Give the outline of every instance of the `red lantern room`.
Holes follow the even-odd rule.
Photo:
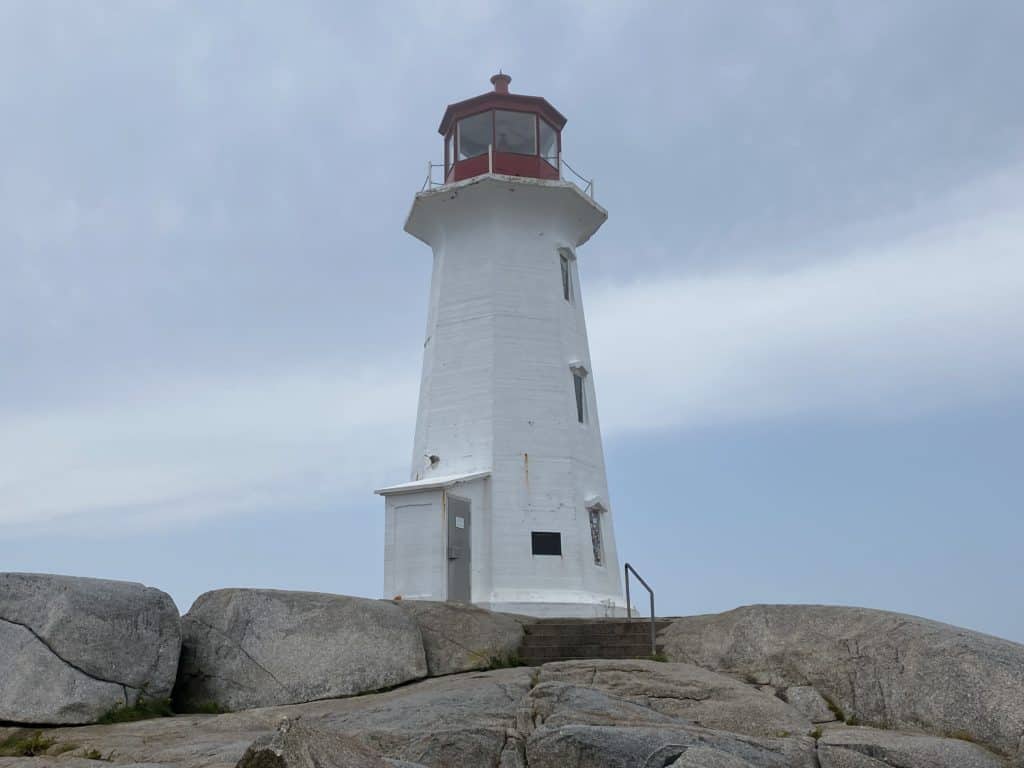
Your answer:
[[[491,78],[493,91],[447,106],[438,131],[445,137],[445,183],[453,182],[488,173],[555,180],[560,178],[561,131],[567,119],[544,98],[509,93],[510,76],[500,73]]]

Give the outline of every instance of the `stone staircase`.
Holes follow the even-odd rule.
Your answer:
[[[623,619],[563,619],[541,619],[525,626],[524,640],[519,650],[519,658],[525,665],[536,666],[549,662],[576,659],[624,659],[647,658],[651,657],[650,632],[650,620],[637,618],[630,621]],[[658,633],[670,624],[670,620],[655,620]],[[658,652],[662,651],[660,642],[657,647]]]

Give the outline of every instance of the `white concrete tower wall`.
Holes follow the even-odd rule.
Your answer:
[[[405,229],[433,247],[434,262],[411,481],[489,472],[489,509],[474,512],[472,602],[494,608],[543,615],[598,615],[624,611],[612,516],[608,496],[594,382],[574,251],[603,223],[607,213],[571,184],[489,174],[418,195]],[[530,538],[533,531],[561,533],[562,556],[533,555]],[[585,423],[578,423],[574,371],[585,372]],[[599,562],[595,562],[590,509],[598,509],[602,541]],[[568,256],[571,273],[570,300],[564,297],[560,254]]]

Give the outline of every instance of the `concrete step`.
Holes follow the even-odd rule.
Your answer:
[[[527,666],[540,666],[550,663],[572,660],[645,660],[651,658],[650,650],[646,649],[642,651],[623,651],[595,653],[582,651],[569,651],[555,655],[529,655],[520,657],[521,663]]]
[[[525,626],[525,631],[528,636],[580,636],[585,635],[616,636],[636,634],[650,634],[650,622],[635,622],[565,623],[538,623]],[[656,633],[668,626],[671,622],[655,622]]]
[[[531,644],[548,645],[553,643],[582,642],[593,643],[650,642],[650,630],[645,631],[616,633],[588,632],[529,634],[524,636],[524,644]]]
[[[651,645],[638,643],[610,645],[587,644],[523,648],[523,653],[530,657],[554,659],[563,656],[573,656],[595,658],[633,658],[651,655]]]
[[[649,620],[603,619],[543,619],[525,626],[525,638],[519,650],[519,657],[526,664],[534,666],[555,661],[578,659],[628,659],[649,658],[651,654],[650,634],[651,625]],[[655,620],[655,631],[660,631],[672,623],[667,620]]]
[[[528,626],[532,628],[545,627],[564,627],[585,626],[594,627],[601,626],[608,627],[642,625],[650,625],[650,618],[636,617],[631,620],[622,618],[610,619],[571,619],[567,618],[547,619],[535,619]],[[655,619],[656,625],[663,627],[672,623],[671,619]]]
[[[650,645],[650,633],[632,633],[619,635],[609,635],[593,634],[526,636],[522,644],[525,647],[545,647],[578,644],[645,644]]]

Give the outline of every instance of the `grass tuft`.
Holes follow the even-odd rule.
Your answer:
[[[162,717],[169,717],[174,715],[169,699],[141,699],[133,706],[117,706],[106,712],[96,721],[100,724],[108,724],[132,722]]]
[[[0,743],[0,756],[19,757],[33,757],[43,755],[54,744],[55,740],[44,737],[41,731],[29,732],[21,731],[13,734]]]
[[[832,698],[826,695],[822,694],[822,696],[826,703],[829,709],[832,713],[837,721],[844,722],[849,722],[844,712],[835,702]]]
[[[488,658],[485,669],[489,670],[520,667],[526,666],[517,653],[513,653],[492,655]]]
[[[976,738],[966,731],[959,730],[957,731],[948,732],[945,734],[947,738],[959,740],[974,744],[978,743]]]

